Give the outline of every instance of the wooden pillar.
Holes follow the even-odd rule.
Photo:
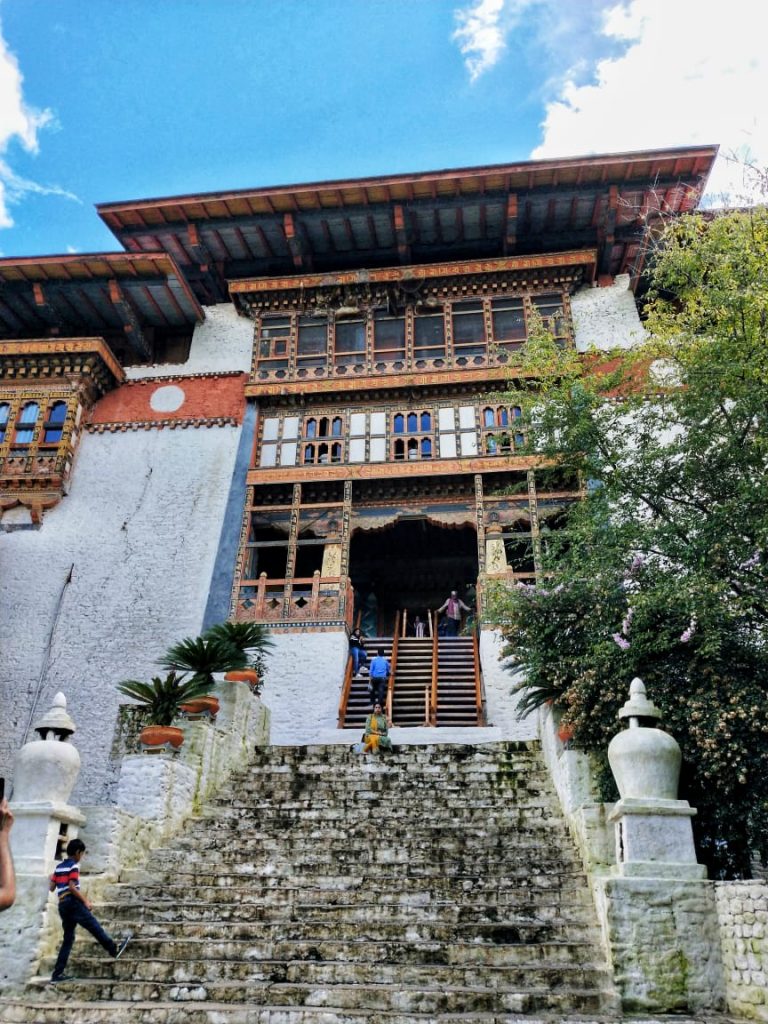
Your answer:
[[[351,522],[353,491],[352,480],[346,480],[344,483],[342,517],[341,540],[341,561],[339,575],[344,576],[349,575],[349,566],[351,535]]]
[[[481,474],[476,474],[474,478],[477,533],[478,563],[478,575],[483,575],[486,571],[486,538],[484,504],[483,483],[483,479]]]
[[[528,469],[527,475],[529,510],[533,548],[534,568],[537,574],[540,574],[542,569],[541,556],[541,544],[539,526],[537,499],[536,491],[535,474],[534,470]]]
[[[285,578],[284,597],[282,613],[282,618],[286,619],[290,617],[293,580],[295,570],[297,542],[298,537],[302,487],[299,482],[293,486],[292,504],[291,509]]]

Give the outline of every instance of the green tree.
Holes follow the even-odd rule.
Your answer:
[[[656,244],[645,311],[648,339],[631,350],[581,355],[558,347],[542,325],[534,336],[508,400],[523,407],[529,449],[542,457],[538,473],[575,471],[585,483],[586,497],[573,508],[566,529],[552,535],[545,551],[543,586],[498,588],[492,598],[492,614],[504,630],[513,663],[526,670],[521,689],[525,710],[554,697],[575,730],[575,743],[601,757],[618,726],[616,715],[634,675],[642,676],[684,753],[682,792],[700,811],[693,824],[701,857],[717,877],[748,877],[750,850],[768,856],[768,658],[766,654],[768,583],[768,211],[758,207],[711,217],[691,214],[668,225]],[[607,797],[611,780],[603,764],[602,773]]]

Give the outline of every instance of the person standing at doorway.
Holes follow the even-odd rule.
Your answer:
[[[449,597],[438,610],[438,614],[445,612],[446,620],[446,635],[449,637],[457,637],[461,623],[462,611],[469,612],[471,609],[459,598],[456,590],[452,590]]]
[[[388,686],[388,680],[391,673],[391,668],[388,660],[384,655],[384,648],[379,648],[376,656],[371,660],[369,670],[369,676],[373,701],[384,706],[386,703],[386,698]]]
[[[413,624],[414,636],[417,638],[425,638],[425,623],[421,619],[419,615],[416,615]]]

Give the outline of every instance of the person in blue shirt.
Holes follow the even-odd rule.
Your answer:
[[[69,842],[66,849],[67,858],[57,865],[50,879],[50,892],[56,891],[58,898],[58,908],[64,931],[64,936],[51,979],[52,983],[69,980],[73,977],[64,973],[74,941],[76,927],[79,925],[91,933],[109,954],[117,960],[122,954],[132,937],[129,933],[118,943],[106,932],[91,911],[91,902],[80,892],[79,863],[86,849],[82,840],[76,838]]]
[[[379,648],[376,655],[371,661],[369,667],[369,677],[372,694],[373,703],[380,703],[383,707],[386,703],[389,676],[391,673],[390,663],[384,656],[384,652],[383,648]]]

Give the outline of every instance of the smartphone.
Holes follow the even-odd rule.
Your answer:
[[[5,791],[5,778],[0,776],[0,803],[4,799]]]

